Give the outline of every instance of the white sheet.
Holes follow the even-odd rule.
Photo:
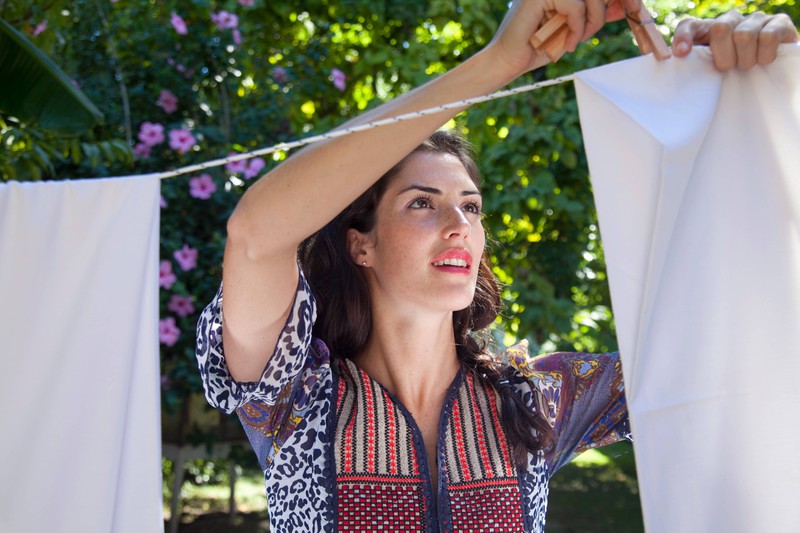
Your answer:
[[[746,72],[716,73],[707,50],[699,50],[686,59],[658,63],[648,56],[585,72],[576,82],[582,124],[606,257],[633,431],[645,523],[648,532],[800,532],[800,349],[796,343],[800,327],[800,46],[784,44],[775,63]]]
[[[3,376],[0,387],[0,533],[81,532],[162,532],[158,333],[159,180],[155,179],[96,180],[0,184],[0,367]]]

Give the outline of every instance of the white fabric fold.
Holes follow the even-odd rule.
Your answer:
[[[800,531],[796,500],[800,492],[800,352],[794,339],[800,320],[800,45],[783,45],[774,64],[745,71],[716,72],[707,49],[698,49],[688,58],[660,62],[644,57],[583,72],[576,81],[581,121],[599,217],[626,384],[646,528],[651,532],[705,531],[786,533]]]
[[[0,184],[0,323],[2,327],[0,410],[3,431],[0,440],[0,532],[143,532],[164,530],[162,518],[158,337],[159,180],[135,178]]]

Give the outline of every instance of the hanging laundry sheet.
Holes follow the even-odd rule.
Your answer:
[[[0,184],[0,365],[3,377],[0,392],[0,532],[163,532],[162,507],[158,338],[159,180],[131,178]]]
[[[648,532],[792,533],[800,531],[800,355],[797,339],[800,328],[800,45],[782,45],[775,63],[747,71],[716,72],[708,49],[697,49],[687,59],[659,62],[643,57],[580,73],[576,82],[581,121],[603,240],[630,412],[645,524]]]

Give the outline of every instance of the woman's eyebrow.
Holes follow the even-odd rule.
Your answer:
[[[441,195],[443,194],[441,190],[433,187],[425,186],[417,184],[412,184],[397,193],[399,195],[412,190],[417,190],[431,194],[437,195]],[[460,195],[463,196],[481,195],[480,191],[476,190],[465,190],[461,191]]]

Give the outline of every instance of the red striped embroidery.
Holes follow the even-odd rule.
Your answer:
[[[455,443],[463,479],[467,480],[472,479],[472,477],[466,455],[464,440],[464,432],[462,426],[459,402],[455,402],[452,413],[454,432],[455,430]]]
[[[389,456],[390,474],[394,475],[398,475],[397,445],[398,435],[395,419],[397,415],[394,404],[393,403],[386,392],[383,392],[385,402],[387,407],[388,433],[389,443],[388,441]]]
[[[493,477],[494,473],[490,458],[484,431],[484,420],[478,405],[477,404],[475,385],[473,376],[468,373],[467,382],[470,391],[470,395],[472,404],[471,406],[476,422],[475,424],[479,450],[484,469],[486,473],[487,477]]]
[[[498,440],[503,442],[499,447],[502,454],[504,467],[505,467],[505,475],[508,477],[515,477],[515,470],[510,455],[505,435],[498,417],[494,419],[494,424],[497,430]],[[499,417],[496,394],[494,391],[487,391],[487,397],[491,408],[491,412]]]
[[[375,417],[376,405],[374,399],[374,393],[372,385],[367,375],[363,375],[363,386],[366,402],[367,432],[367,437],[366,441],[367,447],[367,471],[372,472],[375,468],[375,439],[379,437],[375,432]]]

